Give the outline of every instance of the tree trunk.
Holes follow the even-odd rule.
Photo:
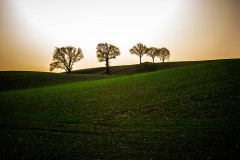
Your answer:
[[[153,64],[154,62],[154,58],[152,58],[153,60]]]
[[[141,55],[140,57],[140,65],[141,63]]]
[[[67,70],[68,75],[71,71],[70,69],[67,69]]]
[[[109,69],[108,56],[106,59],[106,71],[109,76]]]

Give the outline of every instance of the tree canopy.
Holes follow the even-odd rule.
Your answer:
[[[70,73],[72,69],[73,64],[78,61],[79,61],[84,58],[81,48],[75,48],[71,46],[66,46],[68,47],[62,47],[60,48],[56,47],[53,54],[53,61],[50,65],[50,69],[48,70],[52,71],[56,68],[63,69],[68,73]]]
[[[120,55],[120,51],[119,48],[111,44],[105,43],[99,43],[96,48],[97,50],[96,52],[99,63],[100,62],[106,61],[106,71],[108,75],[110,73],[109,68],[109,60],[112,59],[116,59],[116,57]]]
[[[140,65],[141,63],[141,59],[143,55],[147,53],[147,47],[141,43],[138,43],[138,44],[134,46],[129,50],[131,54],[135,54],[139,56],[140,60]]]
[[[165,63],[163,62],[167,59],[168,61],[170,57],[170,52],[167,48],[163,47],[164,48],[161,48],[159,52],[160,52],[158,55],[158,56],[163,63]]]
[[[151,47],[147,49],[147,56],[151,57],[153,61],[154,64],[154,58],[159,54],[159,50],[155,47]]]

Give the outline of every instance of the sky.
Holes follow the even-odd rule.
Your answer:
[[[96,47],[98,43],[110,43],[120,48],[121,54],[115,60],[111,60],[111,65],[122,65],[135,64],[139,63],[139,57],[135,55],[131,55],[129,51],[130,48],[140,42],[144,44],[148,47],[167,47],[170,51],[170,61],[186,61],[237,58],[240,58],[240,0],[0,0],[0,71],[7,71],[11,70],[20,71],[49,71],[49,65],[52,61],[52,57],[55,47],[73,46],[82,49],[85,58],[73,65],[73,70],[96,67],[102,67],[106,65],[97,61],[96,54]],[[152,61],[149,57],[143,56],[142,61]],[[154,62],[161,62],[157,57]]]

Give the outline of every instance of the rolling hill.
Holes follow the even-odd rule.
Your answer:
[[[191,65],[201,64],[211,62],[216,61],[218,60],[209,60],[207,61],[186,61],[178,62],[152,63],[146,63],[130,65],[114,66],[110,67],[110,73],[113,75],[127,75],[143,73],[155,71],[168,69],[175,68],[183,67]],[[94,68],[84,69],[72,71],[72,74],[106,74],[106,70],[105,67],[102,67],[98,68]]]
[[[96,78],[100,73],[91,75],[96,79],[86,78],[82,81],[70,83],[65,81],[48,85],[33,85],[29,87],[23,86],[21,90],[6,89],[0,92],[1,119],[0,126],[1,156],[7,159],[20,159],[25,158],[36,159],[141,159],[237,159],[240,155],[240,107],[240,59],[235,59],[227,60],[209,61],[205,63],[201,62],[180,67],[168,67],[152,72],[138,74],[119,76],[104,79]],[[130,74],[134,73],[125,68],[121,73]],[[86,74],[78,76],[88,76]]]
[[[154,64],[150,63],[146,63],[134,65],[115,66],[111,67],[111,75],[106,75],[105,71],[105,67],[85,69],[72,71],[71,74],[63,73],[36,72],[30,71],[0,71],[0,91],[14,90],[34,88],[57,85],[75,82],[94,80],[110,78],[124,75],[128,75],[141,73],[167,69],[180,67],[211,62],[212,61],[187,61],[183,62],[179,62],[157,63]]]
[[[84,74],[77,74],[57,73],[42,72],[22,71],[3,71],[1,72],[0,73],[0,91],[4,91],[15,90],[24,89],[37,88],[47,86],[51,86],[65,84],[75,82],[88,81],[102,79],[110,78],[115,77],[119,77],[116,75],[110,75]]]

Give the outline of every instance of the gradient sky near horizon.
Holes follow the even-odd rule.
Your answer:
[[[55,48],[70,45],[83,49],[84,59],[74,64],[73,69],[79,69],[104,66],[106,64],[97,62],[96,53],[96,47],[98,43],[107,42],[120,47],[121,55],[115,60],[111,60],[111,65],[118,65],[135,64],[139,63],[139,57],[130,54],[128,49],[140,42],[150,47],[165,47],[169,49],[171,54],[170,61],[184,61],[235,58],[240,58],[240,0],[0,0],[0,70],[14,70],[49,71],[49,65],[52,61],[52,54]],[[149,57],[144,56],[142,61],[152,61]],[[154,61],[159,62],[158,58]]]

